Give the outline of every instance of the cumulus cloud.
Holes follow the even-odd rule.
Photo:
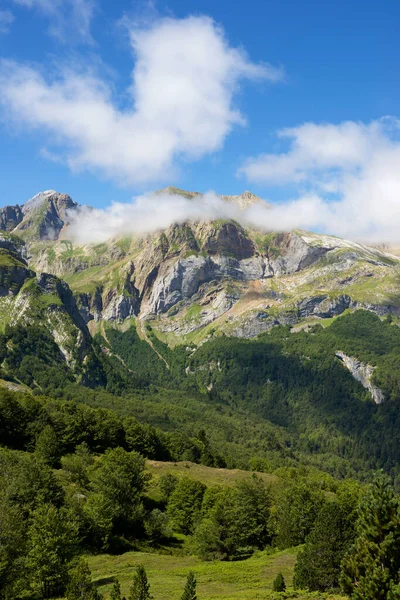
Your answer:
[[[90,28],[95,6],[93,0],[13,0],[15,4],[23,6],[27,8],[36,9],[49,18],[50,22],[49,33],[58,39],[63,42],[74,40],[82,41],[89,44],[93,44],[93,39],[91,35]]]
[[[0,65],[0,81],[3,105],[14,122],[39,130],[49,143],[51,153],[67,163],[74,170],[94,170],[105,176],[129,184],[165,179],[173,174],[177,164],[184,160],[196,160],[221,148],[226,137],[234,126],[245,124],[245,118],[234,106],[233,99],[240,82],[247,79],[277,81],[283,77],[282,71],[267,64],[253,64],[243,50],[230,47],[221,28],[208,17],[190,17],[183,19],[161,19],[146,28],[130,28],[130,40],[135,61],[130,85],[125,94],[129,101],[123,109],[106,82],[90,74],[65,69],[57,79],[46,78],[39,70],[7,60]]]
[[[275,228],[289,220],[293,226],[333,233],[337,235],[378,242],[385,241],[400,242],[400,119],[386,117],[368,124],[352,122],[347,122],[337,125],[308,123],[278,132],[279,137],[290,144],[286,152],[275,154],[265,154],[249,159],[239,171],[251,181],[287,187],[288,200],[275,207],[272,217]],[[293,190],[293,185],[297,190],[297,197]]]
[[[5,34],[9,32],[11,25],[12,24],[14,20],[14,16],[11,11],[7,10],[0,10],[0,34]]]

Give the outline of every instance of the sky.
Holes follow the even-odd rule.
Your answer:
[[[195,191],[237,195],[248,188],[272,205],[265,227],[282,228],[300,227],[364,240],[400,242],[400,3],[395,0],[249,0],[245,2],[222,0],[161,0],[133,2],[121,0],[0,0],[0,205],[22,204],[39,191],[51,189],[70,194],[75,201],[99,208],[102,220],[123,214],[123,205],[134,206],[151,191],[171,185]],[[187,217],[187,211],[176,201],[173,208]]]

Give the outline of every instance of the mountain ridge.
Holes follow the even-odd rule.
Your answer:
[[[39,273],[49,273],[65,280],[73,292],[81,317],[94,335],[101,321],[112,322],[117,326],[130,319],[151,320],[153,328],[160,338],[172,345],[183,341],[199,343],[217,331],[240,337],[253,337],[279,324],[295,326],[300,323],[334,318],[346,311],[364,308],[382,316],[388,313],[400,318],[400,299],[397,295],[397,282],[400,276],[400,259],[382,250],[332,236],[301,231],[281,232],[265,232],[241,224],[231,219],[186,221],[155,232],[109,239],[109,243],[78,245],[68,239],[68,227],[81,208],[69,195],[49,190],[38,194],[22,205],[0,209],[0,229],[12,236],[20,235],[29,266]],[[263,200],[247,191],[237,196],[220,196],[227,202],[234,203],[241,209]],[[157,193],[179,195],[192,200],[202,195],[198,192],[190,192],[169,186]]]

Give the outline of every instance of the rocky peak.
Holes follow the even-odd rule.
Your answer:
[[[221,198],[226,201],[236,204],[243,210],[254,204],[261,202],[261,198],[249,191],[246,191],[239,195],[222,195]]]
[[[68,222],[68,211],[73,211],[79,206],[69,195],[59,193],[53,190],[48,190],[37,194],[29,200],[21,207],[23,216],[22,220],[19,222],[13,231],[27,238],[46,240],[57,240],[62,229]]]
[[[169,186],[167,187],[156,191],[157,194],[179,195],[188,199],[192,199],[203,195],[199,192],[192,192],[178,188],[174,186]]]
[[[247,190],[242,193],[238,195],[220,195],[220,198],[225,201],[233,204],[237,204],[239,208],[243,210],[254,204],[255,204],[261,201],[261,198],[251,192]],[[168,187],[161,189],[156,192],[158,194],[162,194],[179,195],[191,200],[192,199],[201,197],[203,194],[199,192],[193,192],[185,190],[172,186],[168,186]]]

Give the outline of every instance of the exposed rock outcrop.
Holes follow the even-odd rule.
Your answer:
[[[274,274],[289,274],[303,269],[311,265],[316,262],[328,252],[328,248],[316,246],[312,246],[307,243],[297,233],[284,233],[275,235],[274,242],[274,247],[279,249],[279,256],[271,256],[270,261]]]
[[[7,231],[9,232],[15,229],[20,222],[22,221],[23,217],[23,213],[22,208],[18,205],[13,206],[6,206],[0,209],[0,230]]]
[[[350,296],[346,295],[342,295],[331,298],[326,295],[321,295],[310,298],[306,298],[298,303],[298,311],[299,317],[304,318],[315,316],[322,318],[329,318],[340,315],[347,309],[353,306]]]
[[[369,391],[375,403],[380,404],[384,402],[384,395],[382,391],[372,383],[372,378],[375,367],[371,366],[371,365],[360,362],[357,358],[351,357],[340,351],[335,354],[343,363],[357,381],[361,383],[365,389]]]

